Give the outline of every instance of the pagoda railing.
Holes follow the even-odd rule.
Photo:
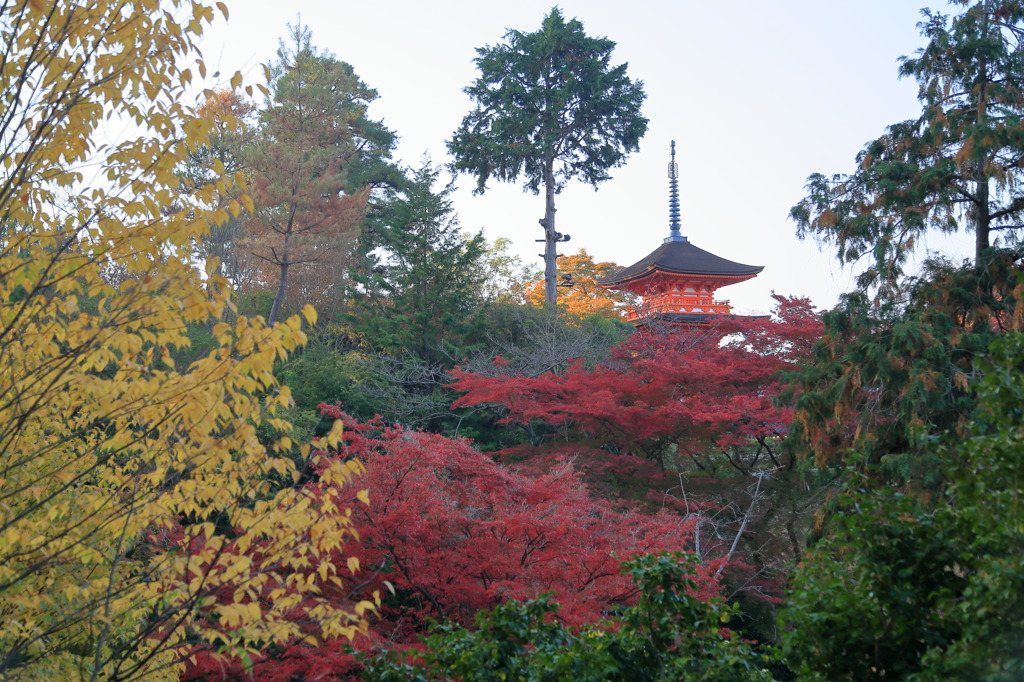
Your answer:
[[[645,301],[641,306],[630,308],[626,314],[626,320],[632,322],[642,319],[654,314],[665,313],[694,314],[715,314],[726,315],[731,313],[730,300],[706,300],[700,303],[691,301],[681,302],[669,302],[661,301],[649,302]]]

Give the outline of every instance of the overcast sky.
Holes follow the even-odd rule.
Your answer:
[[[810,173],[852,171],[855,154],[890,124],[917,115],[916,84],[897,80],[897,59],[923,44],[916,27],[925,0],[734,0],[728,3],[651,1],[569,0],[559,3],[565,16],[579,18],[588,34],[615,40],[614,63],[629,62],[628,75],[644,82],[649,129],[637,152],[596,190],[574,182],[557,199],[557,229],[572,236],[561,252],[586,248],[597,260],[629,265],[656,248],[668,233],[668,182],[666,174],[670,140],[677,140],[684,235],[699,247],[738,262],[766,266],[759,278],[719,290],[719,298],[730,299],[740,313],[764,312],[771,308],[770,291],[807,296],[824,308],[852,286],[853,271],[839,269],[830,247],[797,240],[788,212],[803,196],[804,182]],[[476,79],[475,48],[498,43],[508,28],[535,31],[553,4],[536,0],[474,0],[329,2],[325,0],[237,0],[228,3],[231,18],[210,30],[202,48],[211,73],[219,69],[222,79],[239,69],[251,84],[263,78],[259,64],[271,60],[288,23],[300,19],[311,27],[315,44],[351,64],[364,81],[380,93],[370,112],[399,135],[398,160],[415,167],[425,152],[437,163],[447,162],[445,142],[472,106],[462,89]],[[464,230],[484,229],[487,238],[510,237],[517,253],[539,264],[543,199],[512,185],[495,184],[482,196],[471,195],[471,179],[463,176],[454,202]],[[970,255],[971,239],[932,239],[924,246],[959,259]],[[930,6],[944,10],[943,0],[935,0]]]

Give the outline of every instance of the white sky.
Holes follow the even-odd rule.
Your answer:
[[[767,266],[758,278],[720,290],[717,297],[731,300],[739,313],[765,312],[771,307],[770,292],[810,296],[817,305],[829,308],[852,284],[852,272],[840,269],[829,248],[797,240],[787,211],[802,198],[805,178],[813,172],[849,172],[863,143],[880,135],[888,125],[917,115],[916,84],[897,80],[897,58],[922,45],[916,26],[924,0],[735,0],[731,2],[657,1],[565,0],[559,4],[566,16],[582,21],[589,36],[606,36],[617,43],[612,63],[628,62],[630,77],[644,81],[649,129],[638,151],[597,190],[575,181],[557,199],[557,229],[572,236],[563,253],[585,248],[598,260],[630,265],[656,248],[668,233],[668,183],[666,175],[670,139],[677,142],[684,235],[699,247],[737,262]],[[230,19],[211,28],[202,48],[211,73],[219,69],[221,84],[237,69],[253,84],[263,78],[259,64],[271,60],[286,24],[300,18],[312,28],[314,43],[353,65],[357,76],[380,93],[370,112],[400,135],[397,160],[414,167],[426,151],[436,164],[447,161],[445,142],[472,106],[462,89],[476,79],[475,48],[499,43],[507,28],[535,31],[553,4],[547,0],[437,0],[374,0],[342,3],[325,0],[229,0]],[[539,264],[543,200],[516,185],[494,183],[484,196],[471,195],[472,178],[462,176],[454,203],[465,230],[484,228],[489,239],[512,238],[515,252]],[[939,249],[957,259],[970,256],[970,237],[947,240],[932,237],[924,248]],[[931,7],[945,11],[943,0],[932,0]]]

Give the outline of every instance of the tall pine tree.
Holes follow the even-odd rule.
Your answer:
[[[544,19],[538,32],[507,31],[504,44],[477,49],[480,77],[464,91],[477,103],[447,144],[454,159],[453,168],[477,177],[477,192],[483,192],[490,177],[509,183],[524,175],[526,188],[536,194],[544,187],[545,213],[542,222],[545,233],[545,302],[552,307],[556,304],[556,250],[563,237],[555,229],[555,197],[570,179],[579,177],[595,187],[610,177],[607,170],[622,165],[627,154],[637,150],[639,141],[646,132],[648,120],[640,114],[644,95],[642,82],[631,80],[626,74],[627,64],[610,65],[614,41],[586,36],[582,23],[575,19],[566,21],[557,6]]]

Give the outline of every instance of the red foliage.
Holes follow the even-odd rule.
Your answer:
[[[671,514],[646,515],[613,509],[606,501],[592,499],[578,474],[566,462],[535,478],[515,473],[471,447],[467,441],[379,425],[352,425],[346,454],[360,457],[368,467],[363,483],[371,490],[371,504],[357,511],[364,565],[381,566],[382,576],[393,584],[401,596],[386,615],[398,624],[418,630],[424,616],[469,622],[477,610],[493,607],[505,599],[528,599],[550,591],[563,607],[559,616],[573,625],[594,620],[609,608],[630,598],[632,583],[619,573],[619,562],[637,553],[688,548],[692,525]],[[707,597],[716,592],[715,581],[708,579],[701,588]],[[707,566],[708,576],[718,567]]]
[[[384,580],[393,585],[396,593],[385,601],[369,640],[356,640],[359,647],[371,646],[374,639],[407,642],[425,630],[426,620],[450,618],[468,624],[478,610],[490,608],[507,599],[528,599],[549,592],[562,607],[558,616],[571,625],[596,621],[607,611],[632,600],[633,582],[619,574],[619,563],[638,553],[692,549],[692,522],[672,513],[647,514],[615,509],[605,501],[592,499],[577,473],[565,461],[536,477],[515,473],[474,448],[466,441],[374,423],[358,424],[336,407],[323,405],[324,413],[346,420],[346,447],[339,457],[358,457],[367,467],[358,484],[370,490],[370,505],[352,505],[361,543],[345,546],[346,557],[355,554],[373,579],[366,589],[382,589]],[[352,657],[344,652],[342,642],[328,641],[315,648],[300,642],[255,662],[250,675],[257,680],[345,678],[358,672]],[[239,660],[221,661],[201,654],[186,679],[238,679],[246,676]],[[704,599],[717,595],[719,559],[702,566],[697,596]],[[346,558],[335,557],[340,569]]]
[[[764,318],[730,318],[722,320],[711,333],[636,334],[614,350],[611,360],[589,369],[578,363],[559,375],[551,372],[535,377],[502,376],[499,362],[495,374],[487,375],[456,370],[454,388],[465,393],[452,407],[499,403],[509,411],[506,421],[525,423],[538,421],[567,430],[610,451],[643,456],[662,463],[670,446],[678,446],[680,453],[694,455],[711,449],[726,450],[783,435],[791,418],[790,410],[773,405],[779,389],[777,374],[808,354],[821,332],[820,319],[807,300],[777,297],[776,320]]]
[[[779,443],[788,431],[792,410],[775,405],[781,388],[779,374],[809,357],[822,330],[820,317],[808,300],[778,297],[774,318],[730,318],[721,320],[713,330],[636,334],[614,350],[609,360],[588,369],[579,363],[562,372],[532,377],[512,376],[505,365],[496,363],[490,375],[460,371],[453,387],[466,393],[453,406],[501,404],[508,415],[506,421],[530,426],[533,438],[547,425],[549,439],[539,447],[524,445],[497,453],[506,461],[515,461],[520,471],[545,471],[554,455],[577,454],[576,465],[596,492],[610,499],[649,500],[652,508],[675,513],[696,527],[691,528],[701,560],[727,562],[719,574],[732,596],[742,592],[755,600],[776,601],[780,590],[779,568],[793,557],[773,517],[775,509],[769,498],[786,484],[777,484],[792,461],[779,458]],[[666,470],[624,466],[629,460],[661,464]],[[722,477],[722,467],[742,475]]]

